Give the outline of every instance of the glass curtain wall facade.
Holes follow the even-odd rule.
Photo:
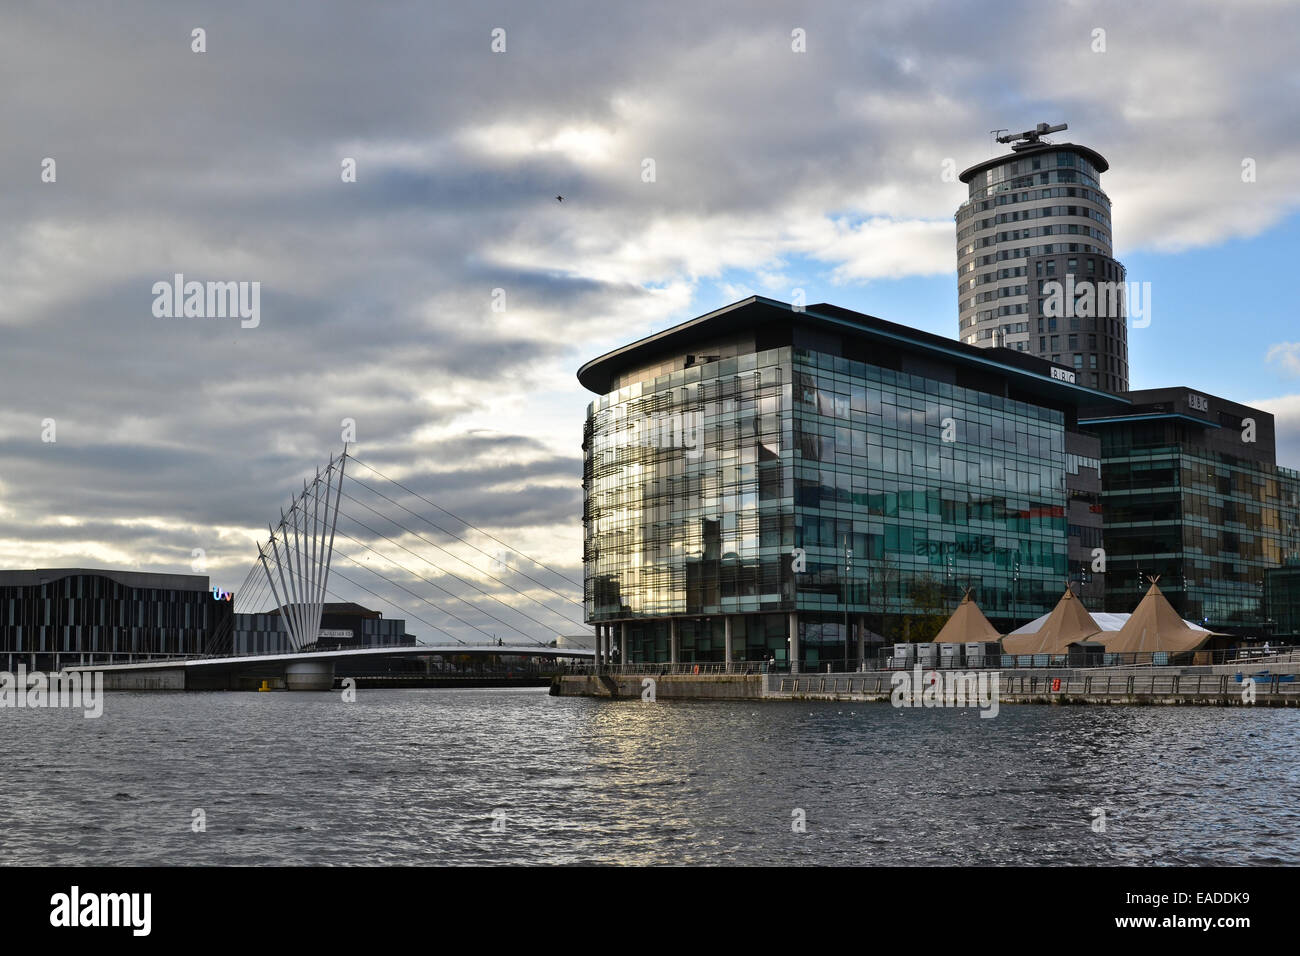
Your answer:
[[[723,661],[726,615],[731,616],[733,661],[786,660],[789,612],[797,612],[802,666],[853,656],[844,627],[866,621],[892,639],[909,613],[947,614],[970,585],[993,623],[1009,629],[1052,608],[1067,570],[1065,424],[1059,411],[807,349],[782,347],[680,369],[602,396],[589,406],[585,432],[585,601],[589,622],[626,621],[629,663],[670,661],[674,616],[680,663]]]
[[[1170,420],[1134,423],[1101,429],[1108,574],[1107,611],[1130,612],[1145,591],[1146,575],[1160,574],[1160,588],[1183,617],[1213,629],[1266,632],[1275,626],[1268,619],[1264,592],[1267,571],[1300,558],[1300,475],[1295,470],[1197,447],[1187,425]]]
[[[908,639],[907,616],[947,617],[970,586],[989,620],[1006,631],[1053,607],[1067,573],[1064,419],[1061,412],[918,376],[814,352],[795,352],[795,546],[807,549],[808,573],[797,577],[797,608],[807,623],[801,642],[811,665],[818,661],[811,651],[821,645],[820,657],[841,657],[845,639],[841,595],[849,594],[849,614],[869,614],[890,638]]]
[[[794,542],[790,348],[746,354],[663,374],[650,381],[628,385],[589,404],[585,432],[585,603],[589,621],[643,618],[630,627],[630,661],[669,661],[670,628],[666,616],[698,615],[700,620],[679,619],[679,661],[724,660],[722,614],[748,615],[734,624],[733,645],[736,660],[760,660],[785,649],[786,623],[781,611],[792,610],[795,595],[788,557]]]
[[[1273,634],[1295,643],[1300,642],[1300,554],[1286,566],[1269,570],[1265,578],[1265,586],[1268,616],[1273,625]]]

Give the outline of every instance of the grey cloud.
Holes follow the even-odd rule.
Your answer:
[[[658,313],[652,287],[680,282],[689,292],[702,269],[766,269],[792,250],[779,237],[800,221],[842,214],[949,223],[963,189],[938,178],[943,158],[964,166],[988,155],[988,128],[1063,119],[1117,164],[1108,186],[1116,203],[1144,210],[1116,230],[1121,245],[1253,228],[1295,205],[1295,177],[1271,174],[1243,197],[1210,186],[1245,142],[1264,169],[1281,170],[1300,153],[1293,11],[1264,5],[1193,4],[1183,17],[1129,2],[1047,7],[1025,0],[988,11],[956,2],[885,5],[726,2],[652,6],[563,2],[545,4],[144,3],[129,6],[10,4],[0,16],[0,104],[6,118],[0,199],[0,486],[11,529],[30,535],[31,554],[76,539],[77,530],[40,528],[40,515],[73,512],[89,521],[81,533],[141,556],[166,551],[170,532],[143,527],[134,539],[109,521],[139,515],[188,527],[260,527],[338,443],[340,418],[357,419],[362,457],[393,468],[420,463],[410,486],[486,527],[553,530],[555,540],[580,541],[582,393],[572,373],[601,344],[681,317]],[[179,271],[194,279],[262,281],[262,325],[249,331],[223,320],[153,319],[150,285]],[[607,157],[524,149],[467,135],[488,129],[546,137],[591,127],[606,136]],[[520,393],[561,411],[545,423],[518,423]],[[1108,28],[1105,60],[1086,52],[1091,27]],[[40,446],[39,421],[58,419],[59,443]],[[358,158],[359,183],[340,183],[339,160]],[[39,160],[57,158],[58,184],[39,182]],[[189,52],[191,27],[207,28],[208,53]],[[508,53],[489,53],[489,31],[507,28]],[[570,546],[547,559],[576,570],[582,555]],[[808,53],[789,52],[792,28],[808,31]],[[489,294],[505,287],[510,312],[491,313]],[[641,158],[657,160],[658,182],[640,182]],[[718,263],[705,267],[695,257],[720,248]],[[991,62],[989,50],[1022,51]]]

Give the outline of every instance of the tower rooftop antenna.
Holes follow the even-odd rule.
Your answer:
[[[1027,147],[1039,143],[1044,135],[1068,129],[1068,124],[1050,125],[1046,123],[1038,123],[1034,129],[1015,134],[1000,135],[996,137],[998,143],[1011,143],[1013,150]]]

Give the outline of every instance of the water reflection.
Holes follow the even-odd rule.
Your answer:
[[[6,711],[0,801],[0,861],[5,864],[516,863],[981,864],[1300,863],[1296,711],[1198,708],[1003,707],[997,719],[980,720],[976,711],[896,710],[885,705],[727,702],[620,702],[549,698],[544,691],[393,690],[365,692],[350,706],[333,694],[110,694],[100,721],[60,711]],[[207,832],[191,831],[194,809],[204,810]],[[791,832],[795,809],[806,814],[806,833]],[[1106,833],[1093,832],[1098,810],[1105,812]],[[493,811],[505,811],[504,828],[493,830]]]

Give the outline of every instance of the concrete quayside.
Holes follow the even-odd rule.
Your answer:
[[[558,676],[552,681],[551,695],[623,699],[806,700],[890,702],[897,684],[929,683],[932,676],[942,688],[946,675],[985,676],[985,687],[995,674],[998,702],[1010,704],[1078,704],[1300,706],[1300,661],[1290,656],[1256,662],[1209,665],[978,669],[959,671],[941,669],[875,670],[846,673],[684,673],[644,666],[602,669],[599,673]]]

